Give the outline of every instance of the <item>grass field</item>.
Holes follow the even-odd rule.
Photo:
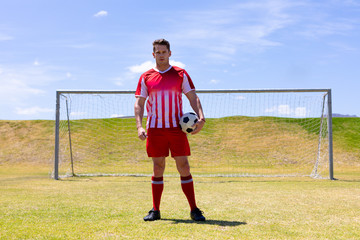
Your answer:
[[[198,177],[194,179],[198,206],[204,211],[208,221],[201,223],[190,221],[188,204],[181,190],[179,178],[175,177],[165,178],[165,187],[161,205],[162,221],[144,222],[142,219],[152,207],[150,181],[149,177],[114,177],[68,178],[58,181],[52,180],[49,176],[51,157],[49,153],[53,148],[53,121],[0,121],[0,239],[360,239],[360,158],[359,160],[360,119],[342,119],[334,118],[334,176],[340,180],[335,181],[306,178],[210,178]]]
[[[196,223],[190,220],[188,204],[182,192],[178,178],[166,178],[161,207],[162,221],[144,222],[142,219],[151,207],[151,196],[150,179],[146,177],[69,178],[65,180],[57,181],[51,180],[43,170],[34,168],[26,169],[2,167],[0,174],[0,239],[360,239],[360,175],[345,177],[339,181],[285,178],[195,178],[195,185],[198,206],[205,212],[206,222]]]

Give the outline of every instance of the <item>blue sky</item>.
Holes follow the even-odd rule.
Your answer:
[[[152,66],[152,40],[163,37],[170,41],[172,53],[172,64],[186,68],[198,89],[257,89],[288,88],[331,88],[333,93],[333,113],[360,115],[359,98],[358,93],[360,89],[360,0],[290,1],[283,0],[235,1],[158,1],[114,0],[97,1],[43,0],[0,0],[0,119],[54,119],[55,93],[58,89],[135,90],[140,74]]]

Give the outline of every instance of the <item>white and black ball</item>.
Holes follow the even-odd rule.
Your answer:
[[[197,121],[198,123],[198,118],[196,114],[191,112],[187,112],[189,113],[186,113],[181,116],[179,124],[182,131],[186,133],[190,133],[194,131],[195,127],[194,128],[192,127]]]

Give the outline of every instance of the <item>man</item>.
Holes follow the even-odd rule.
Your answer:
[[[153,56],[156,62],[156,68],[151,69],[141,75],[135,95],[136,99],[134,108],[138,133],[138,137],[142,140],[147,139],[146,148],[148,156],[152,158],[153,164],[152,189],[153,203],[153,208],[144,219],[146,221],[160,220],[160,201],[164,186],[163,179],[163,175],[165,168],[165,159],[169,154],[169,150],[176,163],[177,169],[180,175],[182,189],[188,200],[191,210],[190,215],[193,220],[198,221],[206,221],[201,211],[196,205],[193,181],[188,160],[188,156],[190,156],[190,149],[188,140],[186,134],[182,132],[179,126],[179,120],[182,114],[182,94],[184,93],[188,99],[191,106],[198,116],[199,120],[196,124],[195,129],[192,134],[198,133],[203,127],[205,123],[205,118],[200,101],[195,91],[195,88],[189,75],[184,69],[169,65],[169,59],[171,55],[169,42],[164,39],[160,39],[153,42]],[[142,124],[145,102],[148,97],[146,108],[147,112],[146,132]]]

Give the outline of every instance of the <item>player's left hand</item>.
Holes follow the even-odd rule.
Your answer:
[[[194,134],[196,134],[201,131],[201,130],[205,124],[205,120],[204,119],[200,119],[200,120],[196,122],[193,126],[194,127],[195,125],[195,128],[193,132],[191,132],[192,136]]]

